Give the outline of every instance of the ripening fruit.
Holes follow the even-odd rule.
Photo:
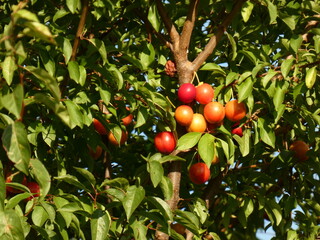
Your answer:
[[[33,195],[27,198],[26,200],[28,201],[32,199],[33,198],[40,196],[40,187],[38,183],[34,182],[28,182],[26,185],[26,187],[28,187],[30,191]]]
[[[309,150],[309,146],[305,142],[300,140],[296,140],[290,145],[289,149],[294,152],[294,156],[300,161],[306,161],[308,158],[307,153]]]
[[[120,142],[120,144],[117,140],[114,135],[111,131],[107,133],[108,140],[112,145],[117,146],[123,145],[127,140],[128,138],[128,132],[127,132],[123,130],[122,131],[121,137]]]
[[[211,164],[214,165],[219,163],[220,161],[220,159],[219,158],[216,154],[212,160]]]
[[[193,116],[194,113],[192,108],[190,106],[186,105],[180,105],[180,106],[176,108],[174,116],[178,124],[182,125],[183,126],[187,126],[191,124]]]
[[[210,171],[206,164],[202,162],[200,162],[192,165],[189,170],[189,176],[191,181],[196,184],[202,184],[206,182],[210,177]]]
[[[205,132],[207,128],[207,124],[205,119],[203,115],[198,113],[194,113],[193,116],[191,124],[187,127],[187,131],[190,132]]]
[[[206,104],[204,108],[204,116],[206,120],[210,123],[221,123],[225,116],[225,109],[223,105],[219,102],[211,102],[207,104]]]
[[[190,83],[185,83],[181,85],[178,90],[178,97],[181,102],[186,103],[190,103],[195,99],[196,95],[196,89],[194,85]]]
[[[156,148],[160,153],[167,154],[171,153],[175,148],[176,146],[176,140],[172,132],[166,131],[158,133],[157,133],[154,139],[154,143]]]
[[[93,124],[96,131],[101,135],[107,135],[108,132],[107,131],[103,124],[97,119],[95,118],[93,118]]]
[[[175,230],[178,234],[185,235],[186,228],[181,224],[177,223],[172,223],[171,226],[172,229]]]
[[[199,85],[196,87],[196,98],[195,96],[196,101],[203,105],[207,104],[212,101],[212,100],[214,96],[214,91],[211,85],[207,84],[208,83],[204,83]]]
[[[95,160],[96,160],[101,156],[103,151],[102,147],[98,145],[95,150],[93,149],[88,145],[89,153],[90,156]]]
[[[246,108],[244,103],[243,102],[239,103],[238,104],[238,100],[230,100],[225,106],[225,114],[227,118],[231,121],[235,122],[239,121],[245,117],[246,113]]]
[[[130,125],[133,120],[133,118],[134,118],[132,113],[130,113],[125,117],[121,119],[121,120],[124,125],[125,126],[126,126]],[[125,108],[127,109],[125,110],[130,111],[130,108],[128,107]]]
[[[235,134],[241,137],[243,136],[243,131],[241,127],[235,127],[237,128],[233,128],[231,131],[232,134]]]
[[[8,174],[5,181],[7,183],[15,182],[20,183],[24,185],[27,183],[27,180],[25,176],[21,174],[17,174],[16,173],[12,174]],[[10,193],[18,193],[22,192],[21,190],[8,186],[6,186],[6,191]]]

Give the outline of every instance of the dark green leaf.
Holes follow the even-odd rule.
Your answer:
[[[198,151],[201,158],[206,164],[210,169],[211,164],[215,154],[215,144],[214,142],[215,138],[213,135],[206,133],[201,138],[198,143]]]
[[[154,188],[158,186],[158,185],[161,181],[164,174],[164,170],[160,162],[158,161],[148,161],[148,167],[147,169],[150,174],[150,177]]]
[[[36,159],[31,159],[29,164],[30,172],[34,178],[40,186],[40,198],[44,199],[48,193],[50,189],[51,185],[51,179],[49,174],[43,163],[40,160]]]
[[[158,13],[157,8],[155,3],[153,3],[150,7],[148,13],[148,19],[154,29],[158,32],[159,32],[160,28],[160,17]]]
[[[151,203],[152,205],[156,207],[157,211],[158,209],[167,221],[173,221],[173,214],[171,210],[169,205],[165,201],[158,197],[147,197],[147,201]]]
[[[5,149],[10,160],[15,163],[15,166],[21,171],[27,175],[28,175],[28,167],[30,160],[31,155],[31,151],[29,143],[27,137],[27,133],[24,124],[21,122],[15,122],[12,124],[7,126],[4,131],[2,137],[2,139],[3,145]]]
[[[143,187],[139,186],[138,187],[134,185],[128,188],[126,195],[122,202],[128,220],[136,209],[140,204],[144,198],[145,196],[145,191]]]

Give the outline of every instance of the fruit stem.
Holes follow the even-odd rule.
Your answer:
[[[176,107],[169,98],[170,97],[166,96],[167,99],[173,108],[175,109]]]
[[[199,86],[200,82],[200,81],[196,71],[195,71],[193,75],[193,78],[191,82],[192,84],[195,78],[196,78]]]

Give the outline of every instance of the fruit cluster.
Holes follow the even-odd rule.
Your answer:
[[[119,146],[124,144],[127,141],[128,137],[128,133],[126,130],[122,130],[121,136],[120,140],[117,140],[114,134],[105,127],[103,123],[100,122],[97,118],[93,118],[93,125],[97,133],[98,133],[103,136],[107,136],[108,142],[115,146]],[[88,147],[89,149],[89,153],[92,158],[96,160],[100,157],[103,151],[102,147],[98,145],[96,149],[92,149],[89,145]],[[129,112],[128,115],[122,118],[121,121],[124,126],[125,127],[129,126],[132,122],[134,117],[132,113],[130,113],[130,108],[126,107],[126,111]],[[104,113],[105,116],[108,113]],[[108,119],[107,122],[109,122]]]
[[[244,103],[234,99],[226,103],[225,107],[221,102],[213,101],[214,97],[214,88],[209,84],[205,83],[201,83],[196,87],[191,83],[184,83],[179,88],[177,93],[179,101],[183,103],[175,109],[174,115],[176,122],[180,125],[186,128],[187,132],[206,132],[213,133],[216,128],[222,125],[225,118],[234,123],[232,127],[231,133],[236,134],[242,137],[242,129],[239,125],[239,122],[246,116],[246,107]],[[172,132],[159,132],[155,138],[155,146],[158,151],[164,154],[169,154],[176,148],[176,141]],[[192,165],[189,169],[189,176],[192,182],[196,184],[204,184],[210,177],[210,170],[205,163],[200,162]],[[195,102],[199,104],[199,112],[194,112],[193,108]],[[220,162],[216,155],[212,162],[214,164]]]

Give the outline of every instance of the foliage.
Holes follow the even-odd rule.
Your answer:
[[[234,97],[245,103],[248,113],[239,125],[245,129],[243,137],[231,134],[232,122],[227,120],[213,133],[186,133],[174,121],[174,108],[180,104],[177,98],[179,75],[169,76],[165,74],[165,63],[174,57],[165,42],[169,41],[165,23],[156,4],[162,1],[124,0],[24,1],[0,0],[0,17],[0,111],[1,153],[0,192],[0,239],[72,239],[153,239],[158,229],[176,239],[185,239],[169,227],[172,222],[182,223],[196,240],[210,234],[214,239],[256,239],[257,229],[272,227],[276,234],[275,239],[314,239],[319,231],[320,202],[319,163],[320,86],[319,82],[320,44],[320,4],[317,0],[245,1],[224,32],[216,47],[197,72],[199,80],[215,86],[215,100],[224,104]],[[233,1],[221,0],[200,1],[188,53],[190,61],[196,58],[234,7]],[[182,31],[188,12],[189,1],[164,1],[163,5],[178,31]],[[157,153],[153,143],[154,136],[161,131],[173,131],[179,139],[175,153],[170,155]],[[203,185],[193,185],[188,176],[188,168],[200,158],[211,168],[211,180]],[[119,140],[124,129],[130,133],[126,145],[114,146],[96,132],[92,123],[93,118],[97,118]],[[25,202],[33,193],[20,182],[4,183],[7,175],[23,172],[28,181],[36,181],[40,186],[40,196]],[[180,201],[176,209],[168,203],[176,193],[170,177],[171,163],[181,163]],[[308,161],[298,163],[288,146],[296,139],[309,143]],[[96,161],[90,156],[88,146],[93,147],[102,146],[105,153]],[[120,120],[128,114],[127,106],[135,122],[126,127]],[[82,30],[80,18],[87,3],[89,8]],[[219,156],[220,164],[210,165],[214,154]],[[18,189],[19,193],[6,192],[6,185]],[[112,169],[111,176],[105,173]]]

